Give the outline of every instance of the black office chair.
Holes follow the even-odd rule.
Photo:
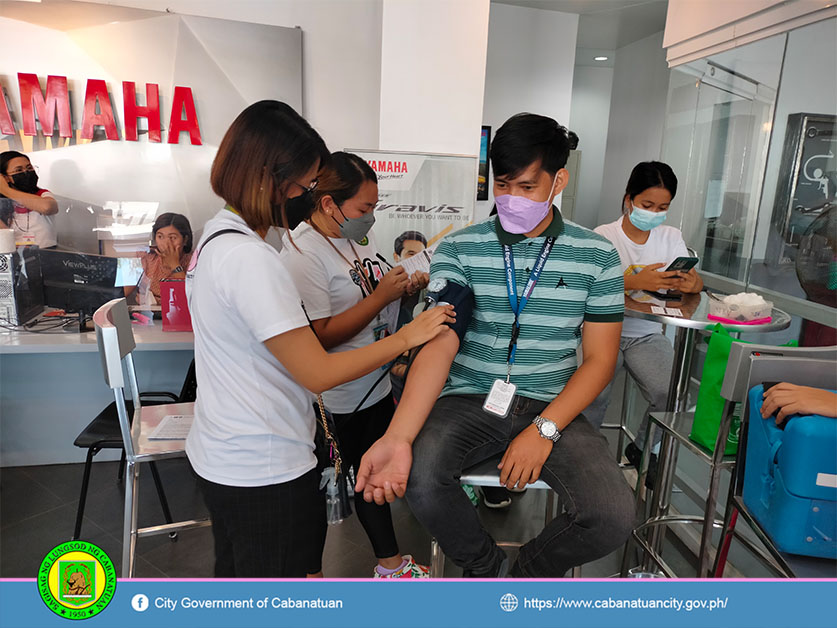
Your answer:
[[[76,447],[87,449],[87,453],[73,536],[72,541],[80,538],[93,459],[102,449],[120,449],[122,453],[118,469],[117,482],[123,480],[126,458],[115,400],[99,413],[82,431],[74,441]],[[179,403],[195,402],[197,392],[197,383],[195,373],[195,363],[193,358],[190,364],[185,380],[179,395],[169,392],[149,392],[139,393],[144,405],[157,405],[174,402]],[[163,486],[155,462],[151,461],[150,468],[166,523],[172,523],[172,518]],[[126,400],[129,416],[133,416],[133,402]],[[177,533],[173,532],[169,535],[172,541],[177,541]]]

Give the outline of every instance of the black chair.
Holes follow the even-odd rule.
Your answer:
[[[115,400],[99,413],[82,431],[74,441],[76,447],[87,449],[87,453],[73,536],[72,541],[80,538],[93,459],[102,449],[120,449],[122,452],[116,481],[121,482],[124,475],[126,458]],[[185,380],[179,395],[169,392],[145,392],[139,394],[144,405],[159,405],[172,402],[179,403],[195,402],[197,385],[194,358],[190,364]],[[151,461],[150,468],[166,523],[172,523],[172,518],[163,486],[155,462]],[[133,415],[133,402],[126,400],[129,417]],[[169,534],[172,541],[177,541],[177,531]]]

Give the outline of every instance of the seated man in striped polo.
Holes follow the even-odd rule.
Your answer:
[[[552,119],[532,114],[517,114],[497,131],[491,150],[497,216],[463,229],[442,240],[432,260],[430,289],[457,308],[457,324],[424,346],[412,365],[402,398],[387,433],[363,456],[357,486],[367,500],[382,503],[406,495],[413,513],[436,539],[447,556],[464,569],[466,577],[562,577],[569,569],[612,552],[626,541],[634,521],[633,497],[600,433],[580,414],[610,381],[617,358],[624,304],[620,258],[609,240],[564,220],[551,202],[568,184],[569,132]],[[458,484],[462,470],[502,453],[500,482],[510,488],[543,479],[556,491],[564,511],[523,547],[510,570],[506,555],[483,528],[477,513]],[[577,365],[576,350],[580,341],[583,349],[583,364]]]

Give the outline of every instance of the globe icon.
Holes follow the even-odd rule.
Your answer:
[[[518,599],[513,593],[507,593],[502,595],[500,599],[500,606],[503,611],[507,612],[511,612],[515,611],[518,607]]]

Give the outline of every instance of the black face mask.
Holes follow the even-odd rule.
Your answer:
[[[38,178],[38,174],[33,170],[17,173],[11,176],[15,189],[26,193],[35,194],[38,190],[37,186]]]
[[[312,191],[307,190],[300,195],[286,200],[284,204],[288,224],[283,224],[281,213],[281,204],[273,204],[273,220],[274,226],[284,227],[289,230],[293,230],[304,221],[311,217],[314,211],[315,207]]]

